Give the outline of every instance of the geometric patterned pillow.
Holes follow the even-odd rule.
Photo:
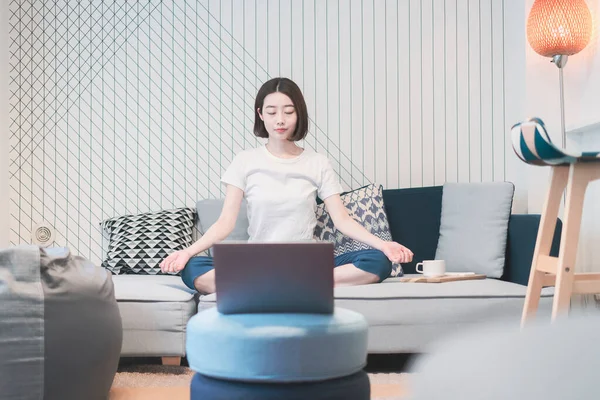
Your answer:
[[[371,233],[381,239],[390,242],[392,238],[383,200],[383,187],[380,185],[371,184],[364,187],[345,193],[340,196],[349,214],[353,218]],[[317,220],[317,224],[314,231],[314,238],[320,241],[332,242],[334,245],[334,256],[361,250],[372,249],[369,245],[357,241],[345,235],[336,229],[330,216],[325,207],[324,202],[317,206],[316,216]],[[393,264],[392,276],[402,275],[402,267],[398,264]]]
[[[160,262],[172,252],[189,247],[193,242],[193,231],[195,227],[195,208],[180,208],[172,210],[165,210],[134,215],[121,216],[102,221],[101,225],[108,235],[109,239],[107,255],[101,266],[116,275],[125,274],[161,275]]]

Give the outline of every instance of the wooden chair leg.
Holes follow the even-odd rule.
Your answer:
[[[547,194],[541,217],[532,263],[522,316],[521,325],[524,326],[527,320],[535,315],[538,308],[541,292],[543,285],[545,272],[541,271],[537,269],[539,259],[541,255],[549,256],[554,234],[562,195],[566,186],[569,175],[569,166],[558,166],[552,168],[552,173],[550,185]]]
[[[541,271],[537,271],[532,268],[529,281],[527,288],[524,307],[522,315],[521,326],[524,326],[529,319],[535,316],[539,305],[539,301],[541,296],[541,292],[543,287],[543,277],[545,273]]]
[[[598,170],[594,164],[590,164],[576,163],[571,166],[569,176],[564,214],[564,220],[559,257],[557,266],[556,287],[554,297],[552,315],[552,320],[556,320],[559,315],[568,313],[573,287],[577,250],[581,224],[581,219],[585,193],[588,183],[593,180]]]
[[[181,365],[181,357],[171,356],[164,356],[166,357],[162,357],[162,364],[164,365],[177,366]]]

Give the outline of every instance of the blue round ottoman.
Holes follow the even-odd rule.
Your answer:
[[[201,312],[190,319],[187,326],[186,352],[189,364],[194,371],[207,376],[231,380],[283,382],[300,382],[326,380],[351,375],[361,370],[366,365],[367,351],[367,322],[361,314],[346,309],[336,308],[333,314],[234,314],[224,315],[219,313],[215,307]]]
[[[196,373],[191,383],[191,400],[207,399],[216,400],[305,400],[370,400],[370,384],[368,376],[363,370],[350,376],[324,381],[305,383],[266,383],[230,381],[212,378]]]

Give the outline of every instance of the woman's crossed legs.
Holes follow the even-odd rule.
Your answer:
[[[349,286],[376,283],[383,281],[390,275],[392,268],[391,262],[381,251],[373,249],[351,252],[335,257],[334,281],[335,287],[344,286]],[[216,292],[215,283],[214,265],[212,257],[199,256],[191,258],[181,273],[182,280],[189,288],[197,290],[198,292],[207,294]]]

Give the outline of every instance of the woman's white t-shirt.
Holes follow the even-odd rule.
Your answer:
[[[231,164],[222,177],[221,182],[241,188],[247,201],[249,226],[248,231],[250,241],[272,242],[277,241],[304,241],[313,239],[313,232],[316,225],[316,196],[323,200],[332,195],[342,193],[342,187],[327,157],[307,148],[297,157],[287,159],[276,157],[263,146],[257,148],[245,150],[235,156]]]

